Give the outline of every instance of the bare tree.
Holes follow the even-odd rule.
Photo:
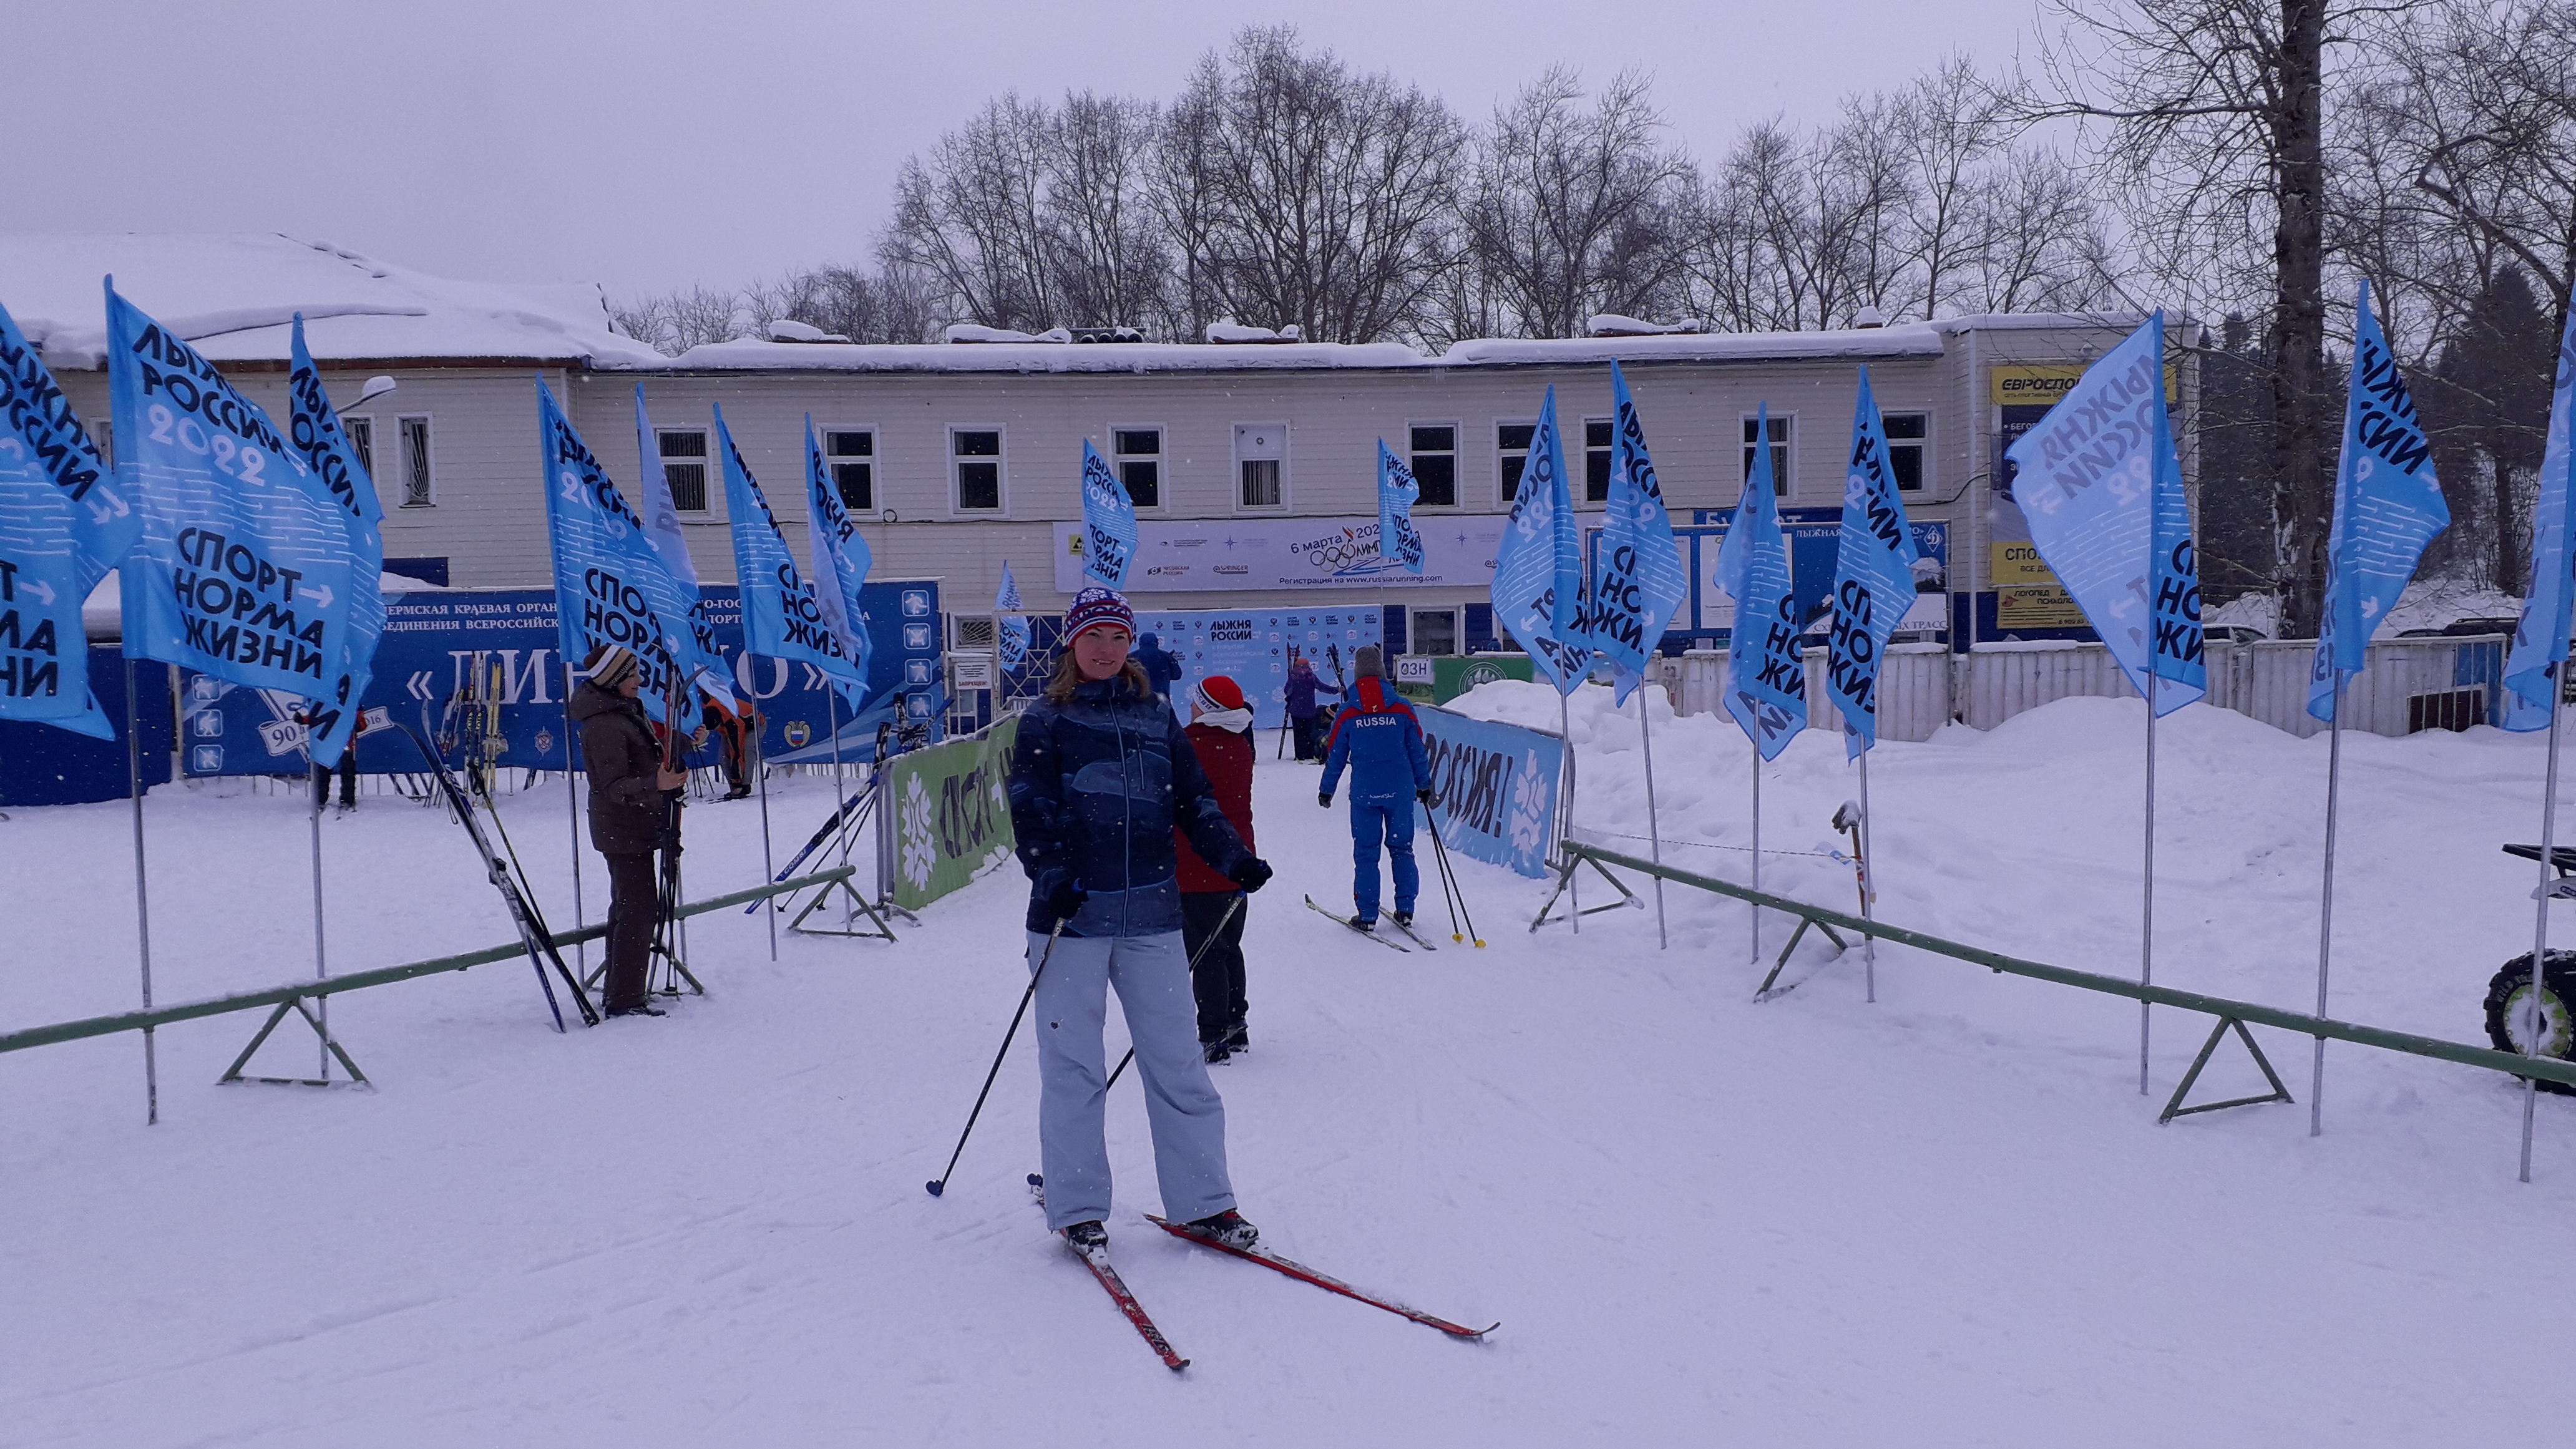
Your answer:
[[[645,298],[630,306],[611,308],[612,323],[626,335],[674,357],[701,343],[721,342],[748,335],[747,321],[738,297],[732,292],[697,286]]]
[[[2353,0],[2048,0],[2065,29],[2040,52],[2041,81],[2023,81],[2014,113],[2026,122],[2069,116],[2108,127],[2097,164],[2124,189],[2150,265],[2172,271],[2217,271],[2271,313],[2275,516],[2285,634],[2313,633],[2323,601],[2325,536],[2330,516],[2327,440],[2330,389],[2325,375],[2324,218],[2326,213],[2325,110],[2328,46],[2350,40],[2408,5]]]
[[[1913,83],[1904,96],[1902,140],[1916,173],[1908,208],[1919,278],[1919,313],[1927,320],[1940,315],[1983,264],[1989,243],[2024,240],[1988,229],[1997,218],[1977,205],[2000,189],[1983,164],[2007,146],[2010,138],[2005,103],[1964,54],[1953,53]]]
[[[949,320],[1036,331],[1055,325],[1059,308],[1052,288],[1045,206],[1048,193],[1054,119],[1043,104],[1008,93],[988,103],[964,129],[943,135],[926,157],[907,158],[897,175],[894,210],[878,248],[881,265],[922,279]]]
[[[1355,75],[1331,52],[1302,52],[1293,27],[1242,30],[1225,56],[1205,55],[1176,103],[1158,171],[1165,186],[1187,185],[1187,196],[1165,195],[1159,208],[1191,260],[1192,311],[1218,306],[1256,325],[1298,324],[1309,339],[1354,342],[1421,333],[1433,288],[1453,257],[1454,181],[1466,146],[1466,130],[1440,100],[1384,74]]]
[[[1680,267],[1672,220],[1694,180],[1686,159],[1659,143],[1665,122],[1650,101],[1650,82],[1641,72],[1621,72],[1585,110],[1579,72],[1555,65],[1498,110],[1478,145],[1474,182],[1464,206],[1472,265],[1488,279],[1511,328],[1522,336],[1581,336],[1587,317],[1598,312],[1654,311]]]

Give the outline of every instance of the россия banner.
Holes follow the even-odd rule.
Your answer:
[[[1432,771],[1433,807],[1416,806],[1418,818],[1436,808],[1442,842],[1451,850],[1511,869],[1530,878],[1543,878],[1553,842],[1565,746],[1560,736],[1505,723],[1478,720],[1440,708],[1416,704]]]

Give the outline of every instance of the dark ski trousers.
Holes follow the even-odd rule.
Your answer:
[[[606,855],[611,895],[607,926],[604,1006],[611,1011],[627,1010],[646,1004],[648,960],[658,906],[658,882],[655,852]]]
[[[1242,941],[1248,904],[1236,911],[1220,932],[1217,925],[1238,898],[1238,892],[1183,892],[1180,897],[1184,916],[1183,933],[1185,950],[1197,964],[1191,969],[1199,1040],[1203,1046],[1224,1040],[1246,1017],[1245,968]]]
[[[1320,760],[1323,756],[1319,746],[1327,716],[1319,714],[1293,718],[1293,740],[1296,759],[1302,761]]]
[[[1371,922],[1379,915],[1380,893],[1378,862],[1381,835],[1389,856],[1394,888],[1394,909],[1410,915],[1419,890],[1419,875],[1413,848],[1415,802],[1409,797],[1390,802],[1361,801],[1355,798],[1350,807],[1354,845],[1355,879],[1354,901],[1359,918]]]
[[[356,765],[356,746],[353,740],[344,744],[342,757],[337,769],[340,781],[341,805],[345,808],[355,808],[357,804],[358,771]],[[328,803],[333,768],[315,765],[312,770],[316,808]]]

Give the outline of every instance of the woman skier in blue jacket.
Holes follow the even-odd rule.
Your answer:
[[[1377,859],[1381,837],[1389,854],[1394,882],[1394,920],[1399,927],[1410,928],[1420,878],[1413,851],[1414,802],[1432,803],[1432,775],[1420,725],[1409,705],[1386,684],[1379,646],[1367,645],[1357,650],[1351,705],[1335,721],[1319,791],[1319,805],[1329,808],[1346,765],[1351,769],[1351,826],[1354,839],[1356,928],[1372,930],[1381,906]]]
[[[1223,1106],[1202,1058],[1183,937],[1174,834],[1177,828],[1200,857],[1246,892],[1259,890],[1273,872],[1246,849],[1223,813],[1182,725],[1130,655],[1134,615],[1122,597],[1108,588],[1086,588],[1076,596],[1053,681],[1019,723],[1007,786],[1019,858],[1032,883],[1026,926],[1036,994],[1042,1087],[1040,1129],[1048,1225],[1086,1255],[1105,1251],[1112,1185],[1104,1134],[1106,989],[1117,988],[1142,1079],[1165,1214],[1240,1248],[1253,1245],[1256,1229],[1237,1212],[1226,1161]]]

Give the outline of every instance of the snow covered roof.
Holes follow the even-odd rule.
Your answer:
[[[318,361],[492,360],[647,367],[664,360],[649,347],[612,333],[602,290],[595,284],[497,284],[455,281],[396,267],[341,248],[274,234],[0,233],[0,302],[56,369],[104,366],[103,275],[113,274],[120,293],[196,345],[212,361],[284,362],[290,353],[290,319],[300,309],[306,318],[308,345]]]
[[[1144,343],[1097,345],[1037,339],[930,345],[786,344],[749,340],[702,344],[673,359],[599,362],[600,367],[663,367],[684,371],[832,371],[898,373],[1131,373],[1571,365],[1623,362],[1728,362],[1852,358],[1939,357],[1946,351],[1941,328],[1919,323],[1882,328],[1810,332],[1726,333],[1557,339],[1481,339],[1458,342],[1434,358],[1397,343],[1345,344],[1263,340],[1259,345]]]

